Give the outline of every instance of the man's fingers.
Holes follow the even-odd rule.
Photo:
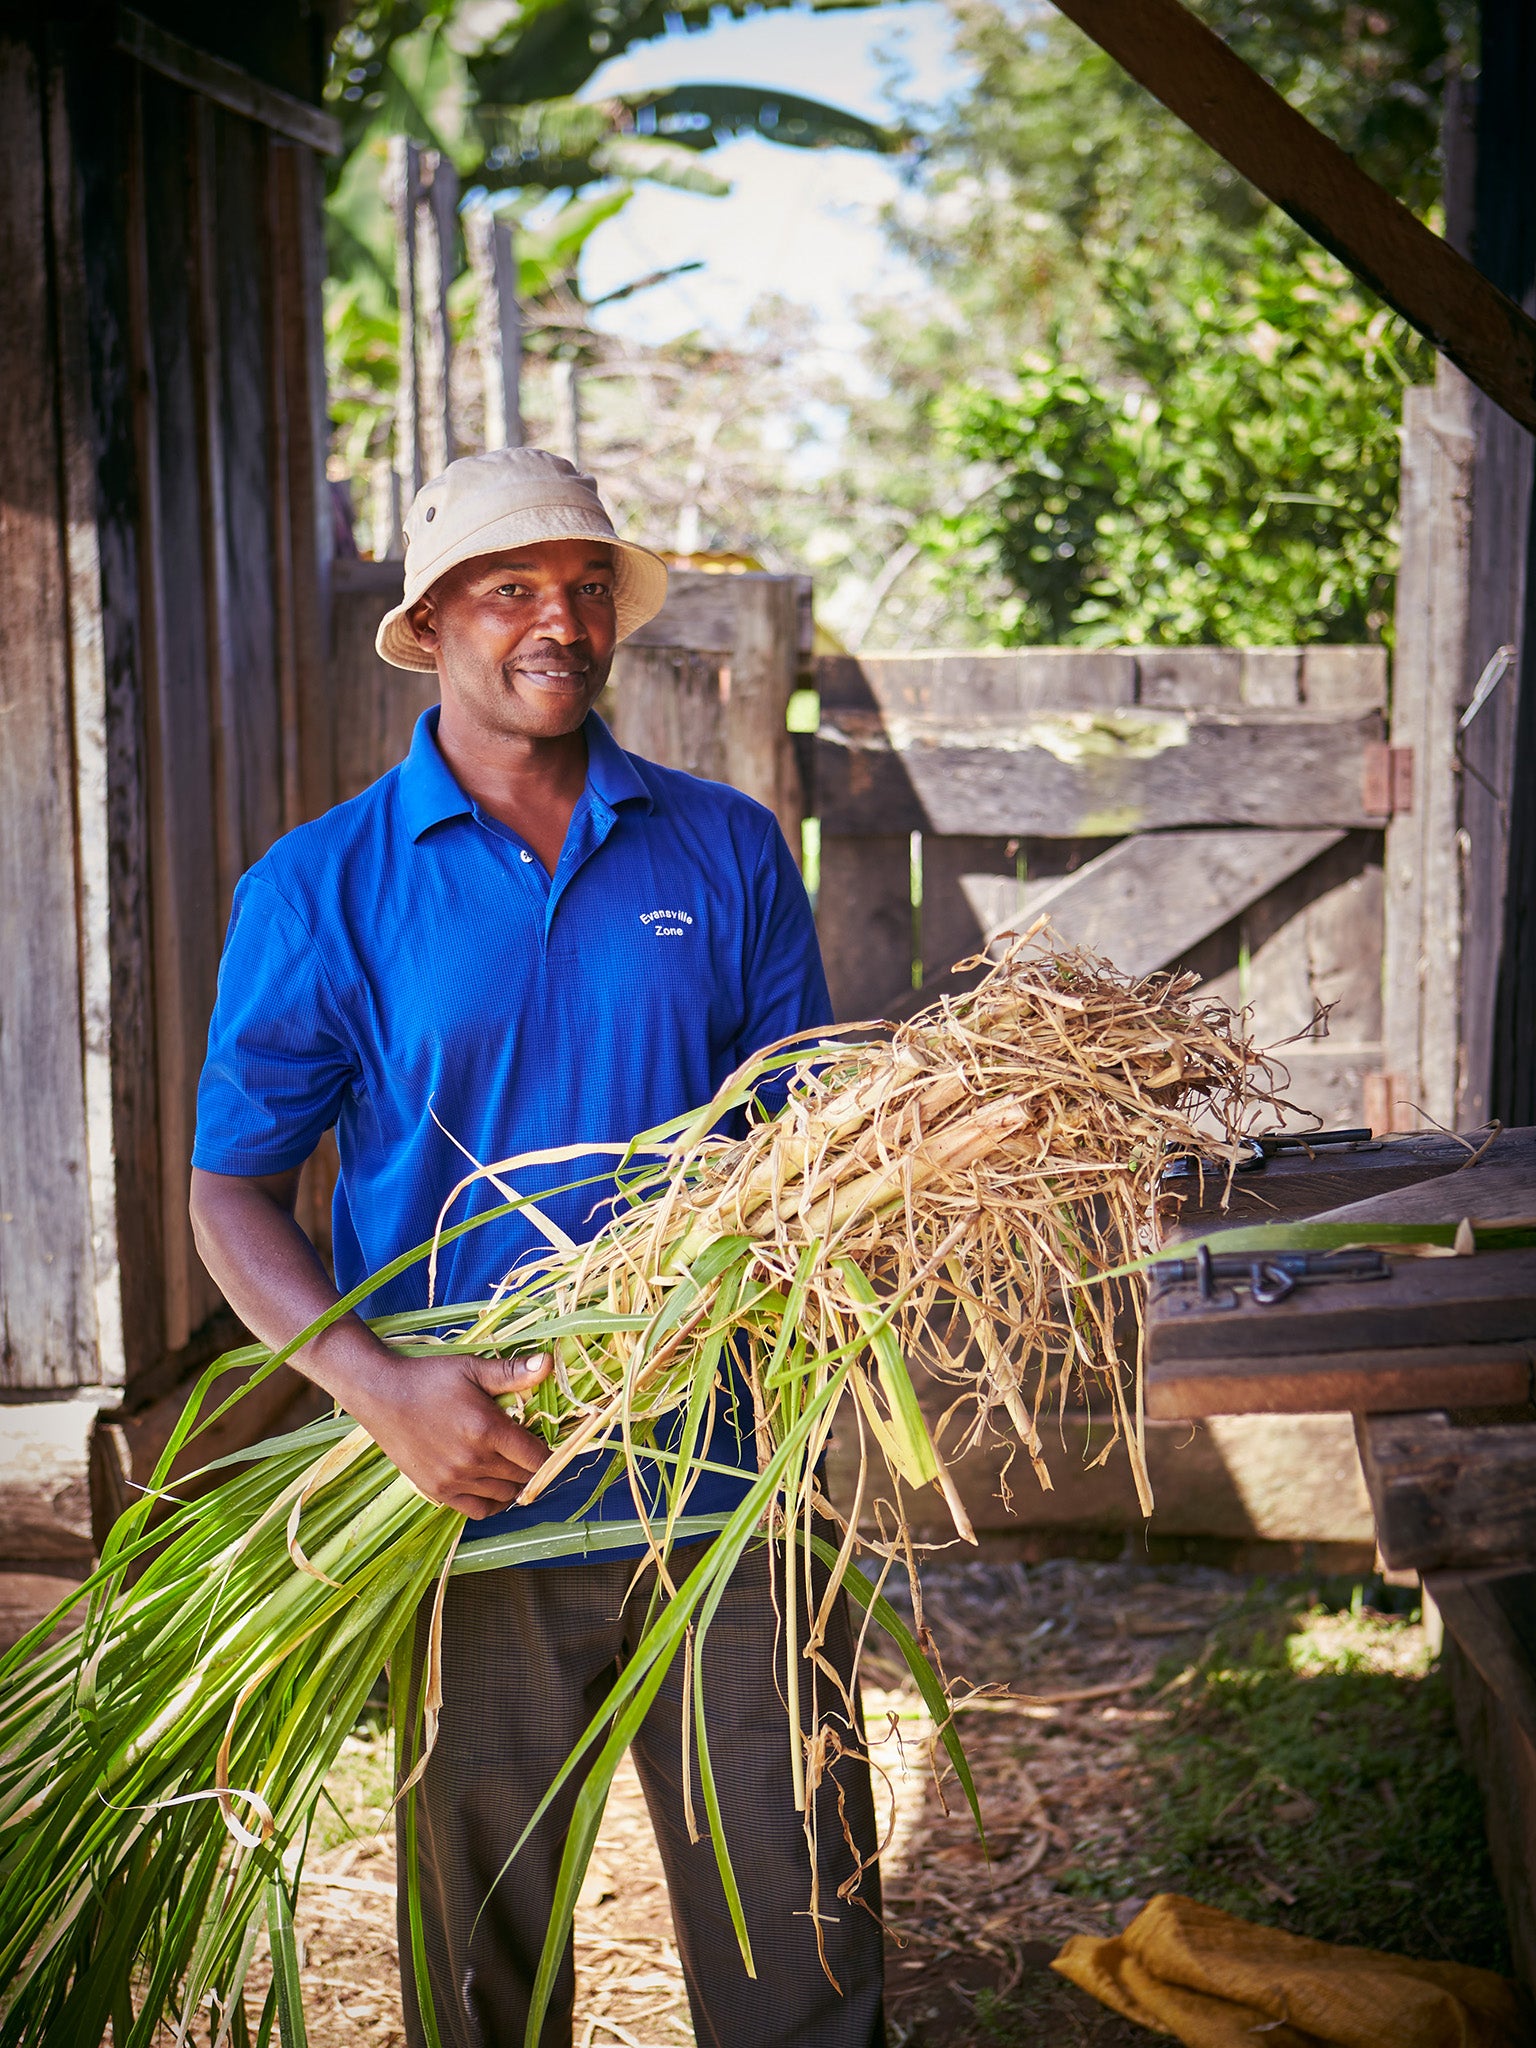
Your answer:
[[[530,1476],[546,1461],[550,1454],[543,1442],[497,1409],[494,1422],[487,1427],[485,1447],[497,1457],[505,1460],[523,1478]]]
[[[440,1504],[466,1516],[469,1520],[476,1521],[494,1516],[514,1503],[521,1488],[508,1488],[506,1496],[489,1497],[483,1493],[456,1493],[446,1496]]]
[[[548,1377],[553,1367],[552,1355],[543,1352],[512,1359],[487,1358],[476,1362],[476,1377],[487,1392],[492,1394],[525,1393]]]

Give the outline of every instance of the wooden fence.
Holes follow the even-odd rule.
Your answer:
[[[837,1013],[844,1019],[905,1009],[945,984],[946,971],[996,933],[1047,910],[1062,938],[1093,944],[1132,972],[1187,965],[1220,997],[1250,1006],[1261,1042],[1301,1036],[1285,1055],[1297,1102],[1333,1121],[1359,1121],[1381,1063],[1382,828],[1410,794],[1385,742],[1386,655],[1376,646],[1295,649],[1028,650],[1015,653],[880,655],[819,662],[821,721],[811,752],[811,808],[821,821],[818,921]]]

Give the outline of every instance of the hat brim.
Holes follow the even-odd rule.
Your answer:
[[[472,533],[418,576],[407,581],[402,602],[384,615],[376,635],[376,649],[381,658],[400,669],[431,673],[437,664],[417,640],[407,617],[413,605],[450,569],[478,557],[549,542],[588,539],[613,550],[615,565],[614,596],[617,640],[621,642],[658,614],[667,598],[668,566],[652,551],[616,537],[597,516],[586,516],[580,509],[555,505],[512,512]]]

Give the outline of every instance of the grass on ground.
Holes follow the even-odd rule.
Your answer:
[[[1154,1891],[1179,1891],[1247,1918],[1314,1938],[1510,1971],[1506,1929],[1488,1861],[1478,1792],[1457,1748],[1449,1686],[1414,1596],[1370,1584],[1256,1581],[1230,1605],[1192,1660],[1165,1659],[1143,1699],[1165,1717],[1143,1721],[1139,1738],[1145,1819],[1127,1841],[1079,1844],[1055,1879],[1059,1889],[1112,1908],[1122,1926]],[[1012,1997],[980,2000],[982,2038],[1008,2045],[1041,2040],[1041,2023],[1056,2016],[1059,1981],[1031,1973]]]

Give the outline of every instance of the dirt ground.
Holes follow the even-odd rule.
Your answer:
[[[888,2014],[892,2048],[964,2048],[1032,2042],[1122,2048],[1155,2038],[1098,2006],[1046,1967],[1071,1933],[1104,1934],[1127,1922],[1166,1872],[1169,1888],[1218,1887],[1212,1902],[1313,1933],[1335,1908],[1319,1893],[1310,1923],[1289,1915],[1309,1880],[1289,1869],[1305,1838],[1284,1814],[1316,1815],[1330,1795],[1318,1782],[1316,1798],[1275,1776],[1262,1825],[1228,1821],[1226,1808],[1256,1807],[1243,1740],[1229,1741],[1212,1706],[1192,1732],[1196,1799],[1204,1742],[1213,1770],[1237,1769],[1239,1794],[1187,1835],[1196,1846],[1162,1866],[1155,1815],[1174,1794],[1187,1761],[1152,1756],[1212,1673],[1227,1617],[1253,1609],[1253,1584],[1202,1568],[1056,1562],[1038,1566],[938,1560],[926,1574],[926,1615],[951,1678],[1011,1693],[978,1698],[962,1722],[990,1840],[984,1854],[953,1779],[941,1788],[927,1759],[931,1726],[906,1675],[876,1655],[866,1684],[866,1716],[893,1829],[883,1862],[888,1936]],[[388,1793],[388,1761],[382,1738],[351,1738],[330,1786],[338,1812],[327,1812],[311,1859],[298,1922],[312,2048],[402,2043],[393,1925],[394,1847],[380,1827]],[[626,1767],[616,1785],[577,1915],[577,2048],[684,2048],[694,2040],[660,1870],[636,1777]],[[1277,1640],[1291,1643],[1286,1677],[1307,1673],[1294,1630],[1313,1631],[1318,1671],[1364,1672],[1401,1691],[1429,1670],[1430,1650],[1417,1616],[1348,1610],[1310,1611],[1305,1592],[1275,1605]],[[1394,1882],[1389,1851],[1372,1837],[1359,1853],[1378,1870],[1371,1894]],[[1423,1738],[1459,1773],[1444,1713]],[[1369,1789],[1362,1827],[1386,1825]],[[1476,1832],[1475,1808],[1463,1799],[1457,1827]],[[1339,1814],[1354,1813],[1352,1787],[1338,1784]],[[1369,1926],[1334,1938],[1372,1939]],[[1475,1911],[1498,1913],[1479,1892]]]

